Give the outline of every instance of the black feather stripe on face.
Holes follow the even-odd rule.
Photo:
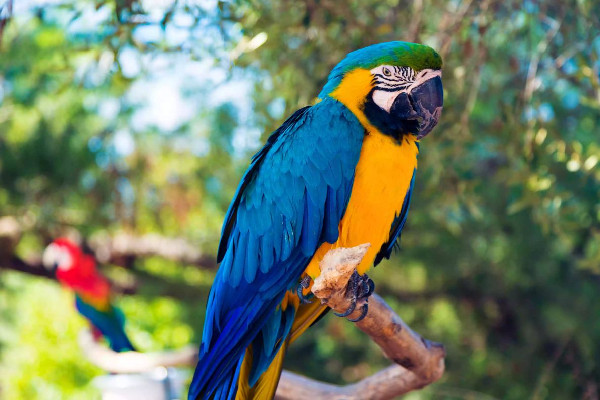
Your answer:
[[[400,90],[406,89],[414,80],[416,75],[413,69],[409,67],[403,67],[393,66],[389,67],[385,66],[381,68],[393,69],[393,72],[389,77],[379,73],[374,73],[374,85],[379,89],[388,91],[389,89]]]
[[[362,107],[363,112],[371,124],[379,130],[380,132],[393,138],[399,143],[401,143],[404,136],[418,131],[418,120],[401,119],[394,117],[389,113],[378,106],[373,99],[373,92],[376,90],[385,90],[380,88],[374,88],[369,94],[365,102]],[[410,102],[407,102],[407,112],[413,111],[410,106]],[[388,91],[398,91],[396,89]]]

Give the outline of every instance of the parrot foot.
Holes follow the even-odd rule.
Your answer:
[[[365,300],[365,302],[362,307],[361,315],[358,317],[354,319],[348,319],[348,321],[352,322],[356,322],[360,321],[365,318],[368,312],[368,296]]]
[[[362,307],[361,315],[355,319],[348,319],[352,322],[357,322],[364,319],[368,311],[368,298],[374,291],[375,286],[373,281],[365,274],[361,276],[355,270],[349,281],[347,286],[346,293],[350,295],[351,303],[347,310],[342,313],[333,313],[339,317],[345,317],[355,312],[357,300],[362,299],[366,299]]]
[[[351,304],[345,312],[341,313],[334,312],[334,316],[335,315],[339,317],[345,317],[351,314],[355,310],[356,306],[356,300],[357,299],[353,298]]]
[[[299,298],[301,303],[303,304],[307,304],[312,303],[311,299],[315,296],[312,293],[307,296],[304,295],[303,291],[310,286],[310,282],[311,280],[310,276],[306,275],[302,279],[298,285],[297,290],[297,295]]]

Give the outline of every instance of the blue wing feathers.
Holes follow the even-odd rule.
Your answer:
[[[244,175],[226,215],[218,251],[218,261],[220,262],[224,256],[232,228],[235,221],[237,208],[241,199],[241,195],[254,176],[257,172],[262,160],[283,133],[292,128],[306,113],[311,108],[308,106],[298,110],[278,129],[270,136],[265,145],[252,159],[250,166]]]
[[[241,251],[234,252],[234,256],[233,265],[231,269],[231,276],[230,281],[231,285],[235,287],[238,286],[244,273],[247,268],[237,268],[234,266],[245,265],[246,254],[244,250],[247,248],[247,238],[248,234],[246,230],[240,232],[237,240],[234,245],[237,248],[241,249]]]
[[[291,307],[283,311],[279,308],[273,315],[273,325],[266,325],[261,331],[260,336],[265,335],[266,332],[273,332],[268,342],[257,337],[252,344],[254,357],[253,362],[252,371],[249,377],[249,385],[254,386],[262,374],[269,366],[279,350],[284,341],[280,338],[285,338],[289,333],[294,319],[295,311]]]
[[[273,262],[274,258],[274,250],[270,244],[272,240],[268,232],[261,239],[260,253],[261,259],[261,264],[260,271],[263,273],[267,273]]]
[[[209,297],[201,355],[190,389],[189,399],[223,396],[234,397],[240,360],[244,357],[246,347],[252,344],[253,362],[250,379],[252,385],[268,367],[288,334],[296,311],[292,306],[283,311],[279,305],[286,291],[294,287],[320,243],[337,240],[339,222],[347,205],[365,131],[356,118],[340,103],[329,98],[316,105],[299,110],[271,135],[264,147],[253,157],[250,167],[243,177],[225,218],[218,257],[221,264]]]
[[[273,312],[265,324],[266,329],[261,330],[263,340],[262,341],[262,345],[263,349],[273,349],[275,346],[281,323],[281,319],[280,312]]]
[[[259,240],[252,232],[249,232],[248,239],[247,249],[246,254],[246,267],[244,270],[244,277],[247,282],[253,282],[259,267]]]

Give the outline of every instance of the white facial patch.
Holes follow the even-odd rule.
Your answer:
[[[43,254],[42,261],[44,266],[48,269],[52,269],[56,264],[58,267],[58,269],[64,270],[68,270],[72,268],[73,264],[73,260],[68,250],[58,245],[53,243],[48,246],[45,250]]]
[[[386,65],[382,65],[370,70],[375,79],[375,89],[372,95],[373,100],[377,106],[389,113],[395,100],[400,93],[409,93],[424,82],[437,76],[441,77],[441,70],[426,69],[421,71],[417,74],[409,67],[399,67]]]
[[[400,92],[394,92],[379,90],[375,90],[372,95],[373,101],[381,108],[389,113],[394,102],[396,98]]]

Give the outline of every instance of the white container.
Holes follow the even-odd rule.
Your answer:
[[[173,368],[168,368],[160,367],[148,373],[120,374],[115,374],[100,376],[94,379],[93,384],[100,389],[102,396],[102,400],[175,400],[180,399],[183,389],[183,385],[185,380],[181,371]]]

